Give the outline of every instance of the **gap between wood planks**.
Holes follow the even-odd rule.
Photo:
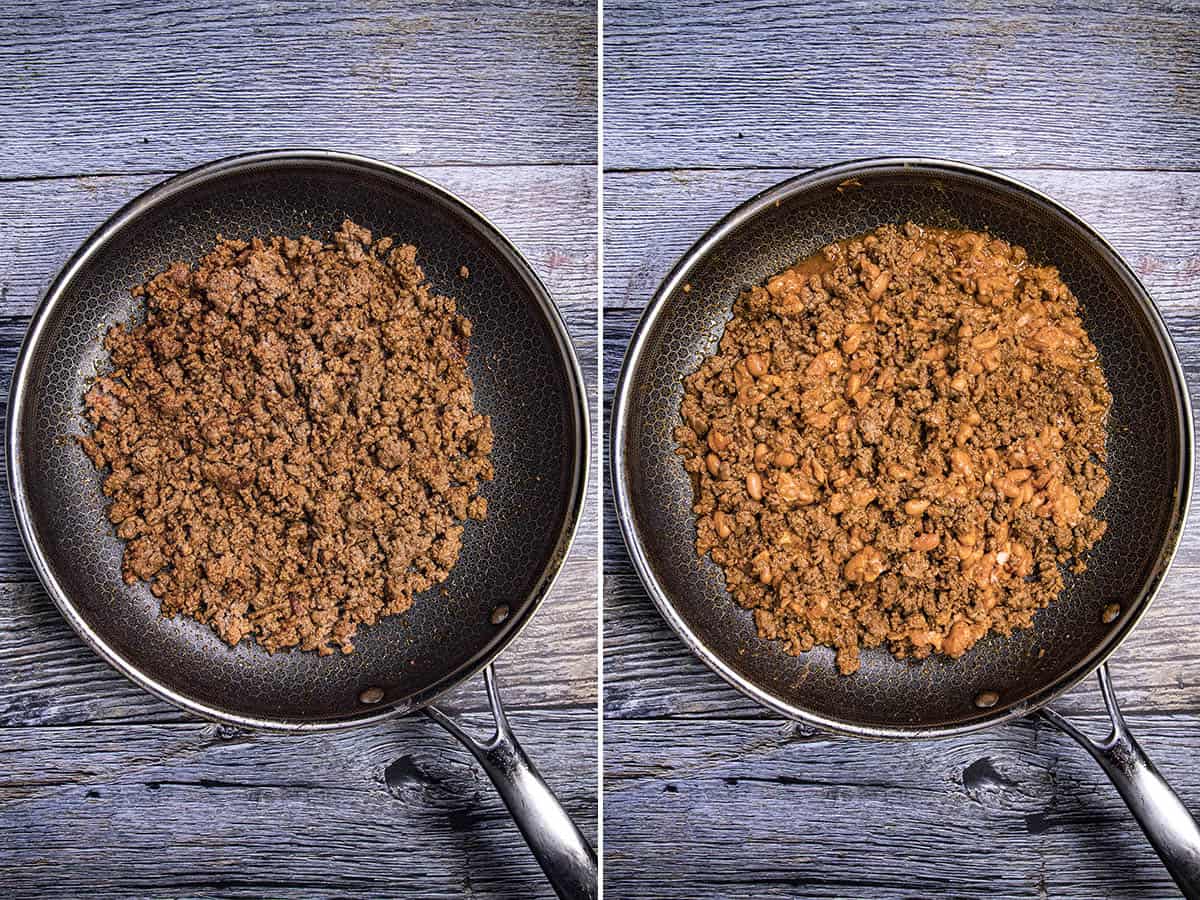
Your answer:
[[[540,874],[494,792],[468,751],[423,716],[402,726],[385,723],[334,732],[295,736],[242,732],[202,722],[87,731],[76,729],[0,729],[0,754],[6,761],[0,781],[0,874],[9,890],[23,885],[41,895],[79,896],[82,887],[98,877],[115,878],[134,895],[204,873],[204,884],[229,879],[268,883],[296,877],[326,881],[324,895],[343,885],[342,873],[356,873],[380,886],[407,874],[421,878],[432,894],[443,881],[467,878],[479,892],[517,897],[539,889]],[[590,838],[596,835],[596,782],[582,773],[594,771],[597,759],[594,711],[586,708],[515,717],[514,727],[548,782]],[[471,733],[486,733],[490,717],[476,713],[462,716]],[[54,765],[47,766],[47,748],[54,750]]]
[[[12,733],[33,729],[48,733],[57,730],[65,732],[86,728],[91,730],[172,729],[186,729],[209,726],[222,732],[213,742],[233,740],[242,735],[255,735],[288,737],[289,733],[258,730],[214,723],[179,710],[177,718],[148,719],[100,719],[80,723],[20,724],[0,723],[0,733]],[[505,714],[511,719],[519,720],[527,712],[595,715],[596,707],[594,703],[572,701],[567,703],[528,703],[514,704],[505,697]],[[405,715],[398,715],[367,726],[349,725],[336,731],[347,731],[358,728],[381,726],[385,723],[398,723],[407,720],[425,721],[419,711]],[[471,708],[458,711],[456,715],[484,716],[482,709]],[[699,721],[698,717],[662,717],[674,721]],[[440,697],[433,705],[442,705],[443,701]],[[640,721],[631,719],[621,721]]]
[[[639,167],[604,167],[603,174],[645,174],[755,172],[790,172],[798,174],[823,168],[842,160],[823,158],[810,161],[800,160],[793,164],[764,164]],[[387,158],[363,153],[367,157],[408,170],[433,169],[481,169],[596,168],[596,160],[563,161],[559,160],[533,160],[478,162],[467,160],[451,160],[434,163],[393,162]],[[168,169],[131,169],[83,171],[64,173],[36,173],[13,175],[0,175],[0,184],[45,181],[67,181],[93,178],[158,177],[167,178],[189,171],[191,167]],[[1014,172],[1027,171],[1094,174],[1113,173],[1145,173],[1186,174],[1200,172],[1200,167],[1158,166],[1154,167],[1110,166],[1103,167],[1024,164],[1016,166],[979,164],[982,169]],[[298,152],[330,150],[322,147],[289,147],[285,148],[248,148],[245,153],[291,150]],[[195,165],[199,166],[226,157],[215,157]],[[930,154],[927,159],[957,159]],[[901,156],[911,156],[915,154],[897,154]]]
[[[604,174],[645,174],[746,172],[759,171],[799,172],[814,171],[846,160],[841,159],[824,158],[818,161],[799,160],[788,164],[747,164],[662,166],[658,167],[618,166],[604,168]],[[1040,164],[1021,163],[1015,166],[985,163],[971,163],[987,170],[1016,172],[1020,171],[1098,173],[1173,173],[1184,174],[1200,172],[1200,167],[1176,166],[1070,166],[1058,164]],[[912,153],[881,154],[877,158],[912,158],[941,159],[962,162],[966,160],[954,155],[944,156],[933,153],[920,154]]]
[[[1169,879],[1100,769],[1072,740],[1044,723],[1024,722],[946,740],[881,742],[809,736],[788,723],[698,722],[608,725],[606,751],[606,805],[625,826],[610,836],[608,877],[631,888],[628,896],[655,896],[655,873],[625,862],[654,857],[659,868],[689,872],[702,895],[707,885],[755,883],[764,871],[782,883],[805,886],[804,897],[845,897],[841,885],[861,879],[893,887],[888,896],[1031,896],[1031,888],[1045,878],[1044,856],[1054,859],[1052,896],[1086,896],[1170,896]],[[1187,747],[1196,727],[1195,715],[1170,719],[1132,716],[1131,728],[1187,803],[1199,795],[1200,784]],[[1103,733],[1105,718],[1099,715],[1077,717],[1090,733]],[[673,750],[667,757],[654,749],[665,744]]]
[[[520,169],[575,168],[595,169],[595,161],[528,160],[512,161],[474,162],[467,160],[451,160],[429,164],[408,162],[393,162],[381,156],[373,156],[367,153],[356,154],[410,171],[425,169]],[[46,181],[67,181],[93,178],[158,177],[167,178],[189,171],[192,167],[174,169],[121,170],[39,174],[0,175],[0,184]],[[248,148],[244,153],[267,152],[282,150],[298,152],[323,152],[332,149],[325,147],[298,147],[268,148]],[[228,157],[224,156],[196,163],[196,167]]]

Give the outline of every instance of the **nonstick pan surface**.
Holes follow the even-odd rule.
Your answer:
[[[53,600],[82,638],[118,669],[162,697],[203,716],[252,727],[294,730],[339,727],[416,709],[481,668],[517,635],[544,597],[567,552],[584,500],[588,444],[584,382],[563,323],[537,276],[503,235],[466,204],[416,175],[368,159],[321,151],[277,151],[222,160],[171,179],[133,201],[97,231],[66,265],[38,306],[16,366],[8,416],[8,471],[17,520],[34,566]],[[488,502],[487,521],[466,524],[462,554],[448,581],[420,596],[408,612],[359,630],[353,655],[289,652],[270,655],[250,642],[230,649],[207,627],[187,619],[164,620],[146,584],[124,585],[120,575],[122,546],[105,517],[100,478],[72,438],[83,430],[81,399],[90,378],[106,361],[100,338],[111,325],[128,320],[139,308],[129,290],[177,260],[195,260],[213,246],[218,236],[312,235],[328,239],[345,218],[417,246],[419,261],[435,290],[453,296],[474,325],[469,365],[477,409],[493,417],[495,479],[481,489]],[[366,704],[360,699],[367,688],[382,688],[383,700]]]
[[[1184,377],[1162,319],[1133,272],[1106,242],[1073,214],[1033,189],[980,169],[936,160],[888,159],[844,164],[798,177],[770,189],[731,213],[688,251],[652,299],[632,339],[615,395],[612,440],[613,476],[618,517],[633,561],[659,611],[699,657],[733,685],[777,712],[829,730],[872,737],[925,737],[964,732],[1030,713],[1076,683],[1105,659],[1143,615],[1173,557],[1187,512],[1192,470],[1192,423]],[[738,293],[831,242],[889,223],[910,221],[925,225],[983,230],[1027,248],[1033,261],[1055,265],[1080,301],[1084,323],[1096,345],[1114,398],[1109,426],[1107,468],[1113,484],[1097,511],[1109,523],[1105,537],[1089,554],[1086,574],[1068,575],[1064,595],[1036,616],[1035,626],[1006,638],[991,634],[959,660],[898,661],[882,648],[862,652],[862,670],[850,677],[838,675],[828,647],[791,657],[778,644],[758,640],[751,615],[729,598],[719,566],[696,557],[692,486],[674,450],[684,380],[715,348]],[[988,710],[973,702],[984,691],[997,691],[1001,700]],[[1119,619],[1104,625],[1100,612],[1112,602],[1122,605]]]

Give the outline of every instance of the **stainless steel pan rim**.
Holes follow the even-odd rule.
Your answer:
[[[833,733],[872,739],[928,739],[965,734],[1030,715],[1069,690],[1102,665],[1144,615],[1176,553],[1190,505],[1194,455],[1193,419],[1182,367],[1161,315],[1138,278],[1111,245],[1073,211],[1026,184],[989,170],[949,160],[923,157],[886,157],[851,161],[810,171],[768,188],[726,215],[684,254],[657,290],[642,315],[628,346],[614,394],[611,440],[612,483],[617,517],[628,551],[641,580],[660,613],[689,649],[722,679],[758,703],[786,717]],[[901,168],[970,175],[1025,195],[1056,211],[1113,263],[1143,307],[1169,369],[1178,416],[1180,452],[1173,522],[1158,569],[1148,578],[1138,598],[1129,598],[1135,610],[1117,630],[1065,675],[1044,688],[1031,699],[964,723],[928,727],[883,726],[840,721],[791,704],[736,673],[691,629],[657,579],[634,522],[635,513],[626,450],[632,372],[636,369],[649,333],[666,302],[688,279],[691,270],[732,232],[775,203],[816,186],[839,182],[881,170]]]
[[[587,493],[590,440],[587,399],[581,367],[564,322],[542,281],[510,239],[481,213],[444,188],[408,170],[360,155],[317,149],[281,149],[236,155],[204,164],[166,180],[132,200],[96,229],[71,257],[39,300],[15,365],[9,397],[5,442],[7,471],[14,514],[23,543],[41,583],[61,613],[88,646],[127,678],[164,700],[202,718],[239,727],[278,732],[309,732],[338,730],[415,712],[482,670],[521,633],[555,583],[578,528]],[[417,183],[458,209],[463,218],[508,258],[529,286],[552,329],[574,394],[572,406],[579,437],[571,488],[572,502],[557,539],[555,556],[544,573],[534,597],[502,638],[473,660],[414,695],[388,702],[357,717],[326,721],[310,721],[242,715],[190,698],[146,674],[102,638],[80,615],[55,576],[31,528],[29,502],[20,459],[20,410],[24,401],[31,357],[46,319],[73,278],[102,247],[139,215],[197,184],[238,171],[273,164],[302,164],[308,162],[346,165],[388,178]]]

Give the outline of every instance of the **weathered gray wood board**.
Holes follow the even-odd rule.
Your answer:
[[[424,4],[407,11],[390,4],[231,3],[216,7],[178,1],[149,6],[118,2],[0,5],[0,379],[6,386],[29,313],[58,267],[91,230],[137,193],[180,169],[228,154],[278,146],[317,146],[360,152],[415,169],[463,196],[505,230],[545,280],[568,322],[592,395],[596,384],[596,19],[592,4]],[[454,739],[421,716],[307,739],[232,731],[196,721],[130,685],[83,646],[38,586],[18,541],[6,491],[0,499],[0,882],[4,896],[306,896],[530,897],[552,894],[489,783]],[[530,626],[496,664],[510,719],[529,753],[591,839],[597,838],[596,647],[598,535],[593,501],[556,588]],[[483,732],[486,706],[478,679],[438,702]]]
[[[1024,723],[949,742],[869,743],[816,736],[791,723],[675,720],[605,723],[606,896],[649,898],[702,897],[851,898],[977,897],[1028,898],[1150,898],[1176,896],[1153,851],[1138,832],[1122,802],[1080,747],[1048,726]],[[1200,799],[1200,774],[1192,753],[1200,720],[1195,714],[1131,716],[1130,724],[1157,754],[1162,771],[1187,798]],[[1102,722],[1094,717],[1084,726],[1100,732]]]
[[[1104,236],[1134,267],[1167,317],[1174,317],[1172,333],[1176,340],[1196,339],[1197,326],[1190,316],[1198,299],[1195,288],[1200,268],[1200,235],[1188,225],[1200,218],[1200,172],[1106,172],[1004,168],[998,170],[1033,186],[1072,209]],[[761,191],[806,169],[683,170],[663,172],[605,174],[605,305],[641,310],[678,258],[722,216]],[[822,163],[840,162],[844,157],[828,156]]]
[[[448,0],[422,4],[271,2],[240,0],[212,5],[176,0],[148,5],[131,0],[102,3],[73,0],[62,3],[6,3],[0,21],[0,177],[173,171],[228,154],[269,147],[316,146],[369,153],[399,164],[467,163],[472,164],[576,163],[594,161],[596,148],[596,7],[585,0],[530,3],[489,2],[464,4]]]
[[[606,7],[605,148],[604,386],[608,405],[625,347],[646,302],[681,254],[724,214],[759,191],[807,168],[865,156],[903,153],[945,156],[1000,169],[1051,194],[1091,222],[1137,270],[1167,318],[1200,409],[1200,110],[1196,45],[1200,6],[1188,4],[1091,5],[937,3],[691,4],[616,2]],[[739,694],[691,656],[650,603],[628,559],[611,508],[605,514],[605,761],[606,881],[610,897],[910,897],[1137,898],[1178,895],[1110,784],[1077,745],[1043,725],[1024,723],[941,743],[877,744],[817,735],[777,719]],[[1200,770],[1195,765],[1200,704],[1200,615],[1193,596],[1200,565],[1200,524],[1186,531],[1177,564],[1143,624],[1113,658],[1112,673],[1136,734],[1193,809],[1200,810]],[[1058,708],[1104,732],[1098,689],[1090,679],[1058,702]]]
[[[311,736],[251,735],[201,723],[85,728],[0,728],[0,757],[5,763],[0,789],[0,853],[5,896],[310,896],[528,897],[552,895],[499,799],[468,753],[431,721],[420,717],[369,728]],[[512,712],[512,724],[564,804],[594,841],[596,833],[596,718],[591,708]],[[467,727],[484,734],[487,716],[474,714]]]
[[[982,165],[1115,169],[1190,169],[1200,163],[1200,81],[1196,80],[1198,22],[1195,2],[1005,3],[835,0],[818,4],[705,0],[684,4],[615,0],[605,8],[605,166],[615,168],[814,166],[832,161],[890,154],[962,156]]]

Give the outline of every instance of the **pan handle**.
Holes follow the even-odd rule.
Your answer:
[[[478,742],[442,711],[431,706],[424,709],[428,716],[448,731],[471,751],[493,782],[526,841],[558,896],[564,900],[594,900],[597,895],[597,859],[593,849],[534,767],[513,735],[503,708],[493,667],[489,664],[484,671],[489,702],[496,728],[494,734],[484,742]]]
[[[1040,716],[1073,738],[1099,763],[1115,786],[1185,897],[1195,900],[1200,897],[1200,827],[1174,791],[1162,777],[1128,730],[1118,706],[1106,664],[1097,669],[1103,697],[1112,725],[1112,731],[1104,741],[1094,741],[1061,715],[1049,709],[1040,709]]]

